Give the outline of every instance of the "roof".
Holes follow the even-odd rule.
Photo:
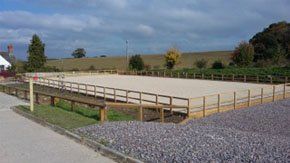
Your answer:
[[[8,52],[0,52],[0,56],[1,56],[7,61],[10,63],[12,62]]]
[[[0,65],[5,65],[3,66],[7,67],[12,65],[3,57],[2,56],[1,54],[0,57]]]

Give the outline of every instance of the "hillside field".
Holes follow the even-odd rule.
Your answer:
[[[110,57],[100,58],[101,57],[95,58],[88,58],[74,59],[52,60],[47,60],[47,66],[55,67],[61,70],[67,71],[74,70],[88,70],[92,65],[96,69],[117,69],[121,70],[126,68],[126,56],[108,56]],[[204,52],[190,53],[186,53],[182,54],[180,62],[175,68],[191,68],[195,67],[194,63],[198,60],[203,58],[208,60],[208,66],[212,63],[217,60],[221,60],[227,64],[230,62],[230,55],[233,51],[214,51],[210,52]],[[165,61],[164,60],[164,55],[141,55],[146,65],[150,65],[151,68],[158,69],[164,68]]]

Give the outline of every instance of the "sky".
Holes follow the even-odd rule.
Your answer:
[[[129,54],[156,54],[165,53],[167,49],[173,46],[178,48],[183,52],[194,52],[220,50],[233,50],[237,44],[243,40],[247,41],[256,33],[261,31],[272,23],[282,21],[286,21],[290,22],[290,0],[0,0],[0,51],[6,51],[6,47],[11,42],[14,46],[16,58],[25,59],[27,56],[27,48],[33,34],[38,34],[46,45],[45,52],[48,58],[64,58],[71,57],[71,53],[77,48],[85,48],[88,57],[93,57],[101,55],[124,55],[126,51],[126,40],[129,40]]]

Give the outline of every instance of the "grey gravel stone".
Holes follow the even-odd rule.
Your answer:
[[[186,125],[168,124],[163,124],[150,122],[146,123],[142,122],[116,122],[106,123],[102,125],[94,125],[78,129],[75,131],[98,141],[106,141],[108,146],[120,152],[147,162],[290,162],[290,100],[286,100],[267,104],[261,105],[245,109],[216,114],[202,119],[189,121]]]

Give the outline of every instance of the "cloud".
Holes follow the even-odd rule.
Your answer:
[[[37,0],[2,0],[0,8],[0,38],[5,38],[6,42],[16,42],[26,48],[32,33],[38,33],[46,44],[46,50],[49,57],[68,57],[74,48],[83,47],[87,49],[87,54],[93,56],[99,54],[125,54],[124,44],[126,39],[130,40],[130,51],[133,53],[163,53],[170,45],[177,45],[183,51],[195,51],[224,50],[233,49],[239,41],[250,39],[253,35],[272,23],[284,20],[290,21],[290,4],[288,0],[245,0],[241,1],[237,0],[230,1],[222,0],[168,0],[164,1],[156,0]],[[18,52],[22,54],[27,50],[19,47]],[[11,8],[2,6],[12,6]]]
[[[138,31],[142,34],[146,36],[150,36],[154,34],[155,31],[154,30],[151,26],[146,25],[142,24],[141,24],[137,26],[137,31]]]
[[[75,16],[60,14],[47,15],[43,14],[34,14],[30,12],[24,11],[2,11],[4,12],[0,12],[0,23],[13,28],[13,27],[30,28],[36,28],[57,29],[63,29],[68,30],[79,31],[79,32],[87,28],[95,28],[100,26],[101,22],[102,21],[98,18],[93,16],[85,15],[81,15]]]

